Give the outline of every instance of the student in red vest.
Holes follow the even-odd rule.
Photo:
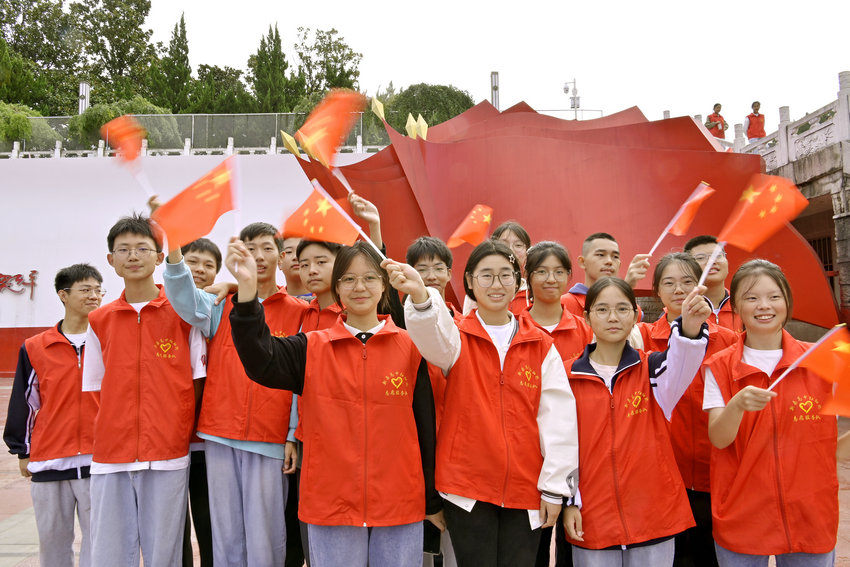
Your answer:
[[[711,268],[705,280],[706,291],[705,296],[711,304],[713,313],[712,320],[718,325],[737,332],[742,331],[739,319],[732,309],[729,291],[726,287],[726,282],[729,272],[729,265],[725,250],[721,250]],[[684,252],[691,254],[700,267],[700,276],[705,268],[710,257],[718,245],[716,237],[711,235],[699,235],[688,240],[684,247]]]
[[[289,295],[308,302],[313,299],[313,294],[305,286],[301,279],[300,268],[300,264],[297,255],[297,248],[302,239],[298,237],[293,237],[284,235],[283,246],[283,251],[278,262],[278,265],[285,278],[286,286],[286,290]]]
[[[587,236],[582,245],[581,254],[577,259],[578,265],[585,273],[583,282],[576,283],[562,297],[562,301],[566,309],[578,317],[584,317],[585,296],[589,287],[601,277],[617,277],[621,266],[621,261],[619,244],[611,234],[600,232]],[[636,254],[630,263],[624,279],[633,287],[645,276],[650,266],[648,254]]]
[[[99,393],[81,392],[83,356],[89,313],[99,307],[105,291],[99,270],[87,264],[76,264],[58,271],[55,278],[56,292],[64,308],[64,317],[57,325],[26,340],[20,349],[17,367],[10,396],[3,438],[12,453],[18,456],[21,475],[32,479],[31,492],[39,541],[39,559],[41,566],[74,567],[74,511],[81,527],[79,566],[92,566],[90,523],[91,508],[89,471],[91,462],[94,423],[99,404]]]
[[[562,360],[569,360],[582,353],[585,346],[593,340],[593,334],[583,318],[578,318],[563,307],[561,300],[571,275],[572,262],[566,249],[556,242],[544,241],[536,244],[528,250],[525,269],[527,275],[529,299],[532,305],[521,313],[520,317],[530,319],[533,324],[551,336]],[[563,536],[563,530],[557,530],[556,537],[557,567],[567,567],[572,565],[571,549]],[[553,528],[547,528],[543,530],[536,562],[537,567],[548,567],[550,560],[550,547]]]
[[[671,436],[675,457],[686,488],[691,508],[697,525],[676,537],[675,565],[717,566],[711,530],[711,507],[709,473],[711,446],[707,435],[708,418],[702,407],[704,382],[701,374],[697,374],[674,410],[671,421]],[[669,254],[661,258],[656,266],[653,277],[653,289],[666,309],[655,323],[638,323],[645,351],[663,351],[667,348],[673,322],[681,316],[683,302],[696,285],[702,270],[690,254],[680,252]],[[706,352],[707,357],[735,343],[738,335],[731,330],[718,326],[710,318],[707,323],[709,336]]]
[[[708,338],[705,320],[711,312],[708,304],[698,293],[705,288],[694,288],[684,299],[681,318],[673,322],[667,350],[655,354],[635,350],[627,343],[630,333],[637,320],[637,306],[632,289],[623,279],[606,277],[599,280],[588,290],[585,316],[596,337],[596,342],[587,346],[581,356],[567,363],[570,383],[576,396],[579,426],[579,500],[564,511],[564,523],[568,540],[573,544],[573,562],[578,567],[616,567],[634,565],[671,567],[674,555],[674,536],[694,525],[684,485],[678,471],[669,436],[669,423],[673,410],[700,367]]]
[[[716,103],[713,107],[713,113],[709,115],[705,123],[706,127],[715,138],[725,139],[725,132],[728,128],[728,124],[720,114],[721,108],[721,103]]]
[[[195,407],[200,401],[206,369],[206,345],[202,334],[180,319],[160,286],[154,284],[153,273],[164,257],[149,219],[136,215],[120,219],[109,231],[107,260],[126,285],[119,298],[90,313],[82,380],[83,391],[100,391],[100,408],[95,423],[91,477],[92,525],[92,559],[94,565],[139,565],[139,547],[145,564],[177,566],[181,562],[190,458],[190,440],[195,427]]]
[[[736,344],[711,357],[704,366],[705,390],[703,407],[709,414],[709,436],[712,444],[711,479],[713,530],[720,566],[766,566],[772,554],[778,566],[826,567],[834,565],[838,526],[837,425],[835,417],[820,414],[821,405],[832,396],[832,385],[804,367],[792,370],[771,392],[766,389],[810,346],[793,338],[784,328],[792,314],[791,289],[779,266],[761,259],[747,262],[736,271],[731,283],[732,307],[741,318],[746,332]]]
[[[744,123],[744,130],[748,139],[748,143],[752,143],[758,141],[766,136],[765,129],[765,116],[759,113],[760,107],[760,101],[754,101],[751,106],[753,112],[746,117]]]
[[[302,412],[304,448],[299,516],[308,525],[310,562],[314,567],[353,566],[388,567],[421,565],[425,514],[442,529],[441,503],[433,484],[435,432],[433,400],[425,363],[405,331],[395,326],[389,316],[378,316],[379,303],[386,307],[390,287],[376,251],[362,241],[338,251],[331,279],[335,301],[346,310],[331,328],[289,337],[272,337],[263,317],[263,307],[257,300],[256,273],[252,258],[240,240],[232,240],[225,263],[239,283],[236,307],[231,314],[233,341],[249,377],[267,387],[292,390],[306,399]]]
[[[474,248],[464,271],[465,294],[477,302],[477,309],[456,324],[443,305],[438,291],[427,287],[413,267],[388,260],[383,265],[389,270],[392,286],[409,296],[404,307],[409,334],[427,361],[441,368],[447,377],[445,404],[437,448],[437,488],[443,496],[446,520],[459,566],[503,567],[534,564],[542,528],[555,525],[565,497],[572,497],[578,460],[575,401],[566,378],[563,362],[549,335],[525,318],[518,319],[508,310],[521,278],[520,266],[512,250],[502,241],[490,239]]]

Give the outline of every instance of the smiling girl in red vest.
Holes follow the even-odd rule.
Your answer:
[[[708,417],[702,409],[704,383],[702,375],[698,373],[674,410],[671,421],[671,436],[675,457],[686,488],[692,511],[697,525],[676,537],[676,558],[697,565],[717,565],[711,531],[711,514],[709,472],[711,448],[707,433]],[[702,269],[690,253],[671,253],[661,258],[655,268],[653,279],[653,289],[666,308],[656,323],[638,323],[645,351],[659,351],[667,349],[672,323],[682,315],[682,306],[687,296],[696,285]],[[737,340],[737,334],[714,323],[711,317],[707,321],[709,335],[706,358],[731,345]]]
[[[713,530],[720,566],[768,566],[769,555],[775,555],[777,566],[833,566],[838,524],[838,486],[836,466],[837,425],[834,417],[820,414],[821,405],[831,397],[832,385],[805,368],[794,368],[772,392],[766,389],[810,346],[793,338],[784,328],[792,313],[791,289],[780,267],[765,260],[752,260],[739,267],[731,282],[732,306],[746,328],[741,341],[710,358],[704,368],[705,381],[704,408],[709,414],[709,434],[712,445],[711,478]]]
[[[540,539],[540,528],[554,525],[561,510],[563,498],[573,496],[577,458],[575,404],[562,361],[551,337],[527,318],[517,319],[508,309],[521,277],[518,259],[505,243],[491,239],[475,247],[464,270],[465,293],[477,302],[477,309],[455,324],[436,289],[426,287],[416,270],[407,264],[385,261],[392,285],[409,296],[404,308],[409,334],[427,361],[441,368],[447,377],[444,410],[438,438],[436,486],[443,496],[446,519],[459,567],[533,566]]]
[[[588,345],[582,355],[567,364],[570,382],[576,396],[579,425],[579,500],[564,511],[564,524],[568,539],[573,545],[573,561],[576,566],[609,566],[644,565],[656,567],[672,566],[675,535],[694,525],[683,483],[677,468],[669,436],[669,422],[674,408],[696,374],[703,359],[708,338],[704,322],[711,312],[709,305],[699,293],[706,288],[694,288],[684,299],[681,318],[672,323],[668,347],[664,352],[650,353],[634,350],[628,343],[628,337],[637,320],[637,306],[631,286],[619,278],[606,277],[598,280],[588,290],[584,314],[597,339],[596,343]]]
[[[390,288],[376,252],[362,242],[338,251],[331,279],[334,298],[346,311],[330,328],[285,338],[271,337],[256,296],[256,277],[251,258],[240,241],[231,241],[226,264],[239,283],[239,293],[231,317],[234,343],[249,377],[267,387],[293,390],[305,399],[303,415],[304,452],[302,470],[299,518],[308,525],[310,563],[315,567],[345,565],[381,567],[416,566],[422,562],[423,520],[428,512],[430,521],[443,528],[441,502],[433,485],[435,429],[433,400],[425,363],[405,331],[396,327],[389,316],[378,316],[379,305],[386,304]]]
[[[551,336],[563,360],[568,360],[583,352],[585,346],[593,340],[593,333],[583,319],[577,318],[561,304],[561,297],[566,291],[571,274],[572,263],[566,248],[555,242],[545,241],[536,244],[529,249],[526,259],[525,269],[531,306],[523,310],[518,316],[529,319],[536,326]],[[557,567],[568,567],[572,565],[570,548],[561,530],[556,537]],[[536,563],[537,567],[548,567],[550,561],[551,527],[543,530]]]

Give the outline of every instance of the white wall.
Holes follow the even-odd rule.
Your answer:
[[[63,316],[61,306],[53,288],[54,275],[60,268],[79,262],[90,262],[102,272],[108,293],[104,301],[115,300],[124,286],[107,263],[106,233],[117,219],[134,211],[147,213],[147,195],[130,172],[116,158],[69,158],[0,160],[0,243],[0,273],[8,275],[22,274],[26,280],[31,270],[38,270],[38,275],[32,301],[27,287],[22,294],[15,294],[6,289],[0,291],[0,328],[50,326]],[[280,228],[284,219],[305,200],[311,189],[310,183],[292,155],[237,156],[241,182],[241,213],[237,216],[232,210],[221,217],[209,237],[224,251],[229,237],[239,231],[234,222],[238,217],[243,226],[253,221],[266,221]],[[225,156],[142,157],[141,167],[162,200],[166,200],[183,189],[223,160]],[[343,165],[361,160],[366,155],[340,154],[338,164]],[[223,267],[219,277],[233,280]],[[160,266],[154,279],[161,283]]]

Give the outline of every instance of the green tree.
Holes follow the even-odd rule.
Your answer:
[[[92,147],[96,146],[101,135],[100,130],[101,126],[113,119],[126,114],[142,115],[171,114],[170,110],[157,106],[140,96],[108,103],[99,103],[91,106],[82,114],[72,117],[69,123],[70,134],[79,141]],[[183,146],[178,130],[176,120],[171,115],[163,118],[142,116],[139,120],[147,132],[150,148],[178,148]]]
[[[131,98],[145,82],[150,64],[155,57],[154,47],[150,44],[151,30],[144,28],[144,22],[150,10],[150,0],[80,0],[71,5],[71,11],[82,31],[85,48],[88,75],[92,83],[92,99],[96,102]]]
[[[196,113],[245,113],[254,112],[256,108],[256,102],[247,89],[241,78],[242,71],[227,67],[223,68],[202,64],[198,67],[198,77],[190,98],[189,112]]]
[[[403,132],[409,114],[416,118],[420,113],[430,127],[443,122],[465,111],[474,106],[474,102],[470,94],[455,87],[443,85],[432,85],[420,83],[402,90],[390,100],[385,110],[388,123],[398,131]]]
[[[389,144],[389,139],[382,121],[369,109],[363,114],[363,127],[362,140],[363,144],[368,146],[385,145]],[[383,92],[379,86],[373,98],[376,98],[384,105],[385,113],[397,93],[391,80],[386,88]]]
[[[257,108],[259,112],[270,113],[287,112],[294,101],[287,99],[287,90],[288,80],[286,73],[289,66],[282,49],[281,40],[277,25],[269,28],[268,35],[261,38],[258,51],[249,58],[248,65],[249,71],[247,77],[257,102]]]
[[[359,74],[359,65],[363,54],[355,52],[333,28],[327,31],[317,29],[314,34],[310,28],[298,27],[299,43],[295,44],[295,49],[299,59],[298,79],[303,81],[306,94],[325,91],[333,87],[357,89]]]
[[[33,63],[11,49],[9,47],[4,39],[0,36],[0,100],[13,103],[31,104],[36,92],[43,90],[44,84],[37,83],[35,75],[38,70]]]
[[[52,149],[60,138],[58,134],[48,125],[46,120],[39,117],[39,113],[24,105],[14,104],[6,104],[0,100],[0,143],[7,142],[18,141],[24,141],[28,149],[47,150]]]
[[[154,104],[170,109],[174,113],[186,112],[189,106],[189,95],[192,89],[192,79],[188,53],[189,51],[184,15],[182,15],[179,23],[175,24],[167,51],[160,59],[152,64],[150,68],[150,89],[151,99]]]

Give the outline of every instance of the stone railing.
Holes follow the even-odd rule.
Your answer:
[[[805,157],[840,141],[850,140],[850,71],[839,72],[839,92],[836,100],[795,121],[790,121],[790,110],[788,106],[780,107],[780,121],[778,130],[751,144],[746,144],[742,124],[735,124],[735,151],[762,155],[767,171],[772,171],[795,160]]]

